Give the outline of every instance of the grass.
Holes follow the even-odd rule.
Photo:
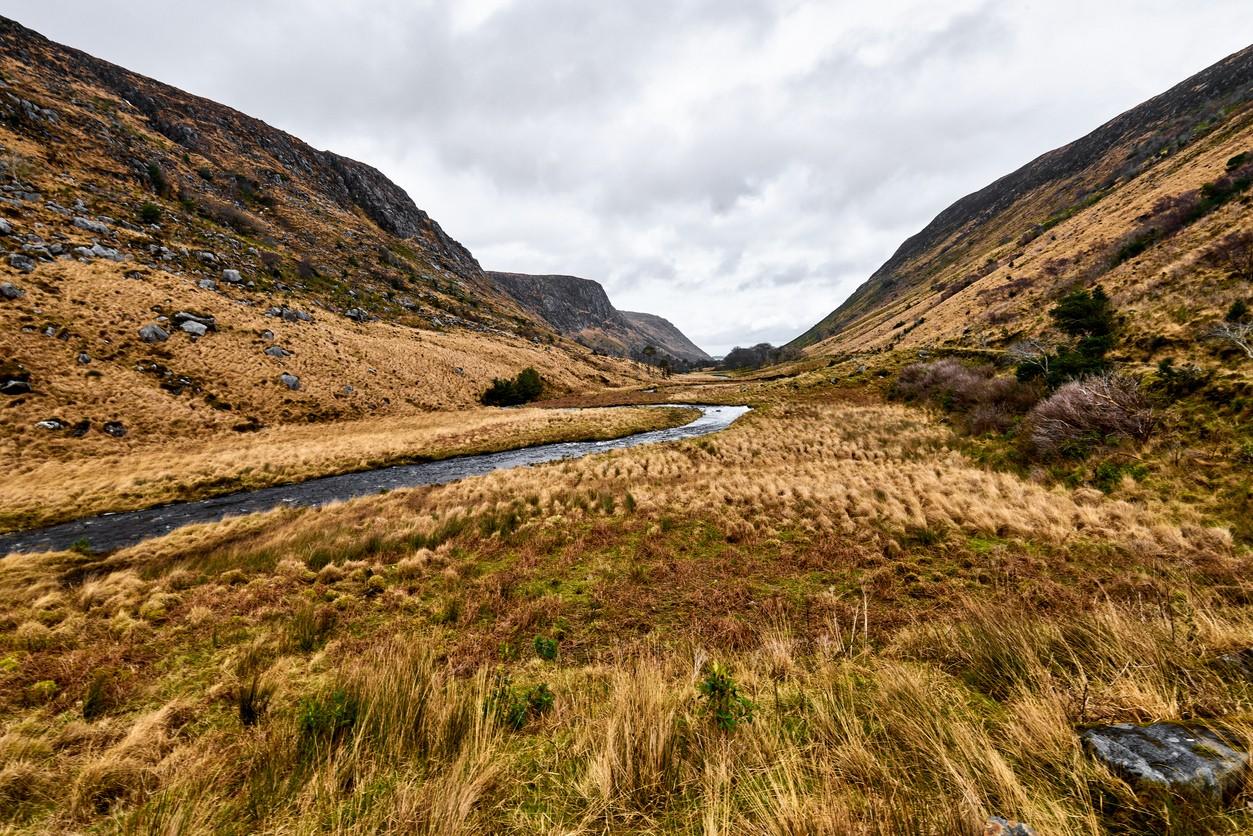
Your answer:
[[[121,511],[304,480],[317,477],[402,463],[497,451],[561,441],[604,440],[643,431],[678,426],[694,418],[694,411],[677,409],[510,410],[478,409],[340,422],[331,433],[321,425],[284,426],[245,435],[213,435],[197,440],[150,444],[127,453],[45,461],[28,460],[9,474],[0,490],[0,530],[32,527],[107,511]]]
[[[1168,495],[1129,503],[1086,488],[1049,487],[973,464],[944,427],[917,410],[861,398],[850,400],[760,383],[758,409],[715,438],[628,450],[361,499],[317,510],[285,510],[186,529],[108,556],[73,552],[0,558],[0,617],[14,627],[1,648],[0,701],[6,713],[0,757],[4,825],[20,833],[114,828],[129,832],[453,832],[978,833],[990,814],[1026,820],[1043,833],[1179,832],[1236,833],[1251,826],[1239,799],[1228,811],[1187,807],[1181,799],[1143,799],[1081,752],[1076,733],[1085,723],[1174,719],[1252,733],[1249,682],[1226,661],[1253,644],[1247,552]]]

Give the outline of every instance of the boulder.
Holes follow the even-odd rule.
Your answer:
[[[86,365],[90,363],[91,359],[90,355],[85,352],[79,352],[76,359],[77,363],[81,365]]]
[[[104,224],[82,216],[74,217],[72,221],[74,226],[99,235],[108,235],[110,231],[109,227]]]
[[[1006,819],[999,816],[991,816],[984,827],[983,836],[1035,836],[1035,831],[1028,826],[1020,822]]]
[[[289,389],[294,391],[300,389],[301,384],[299,376],[284,372],[279,377],[280,382]]]
[[[208,332],[208,328],[203,324],[197,321],[191,320],[181,322],[180,329],[194,337],[203,337]]]
[[[179,311],[172,315],[172,320],[175,325],[183,328],[183,330],[194,333],[196,332],[185,327],[189,322],[203,327],[204,330],[213,331],[217,331],[215,318],[211,315],[188,311]]]
[[[105,433],[111,437],[120,438],[124,437],[127,433],[127,429],[120,421],[111,421],[104,424],[102,428]]]
[[[371,317],[367,312],[360,308],[353,307],[346,311],[344,315],[351,320],[359,323],[363,323],[369,321]]]
[[[2,282],[0,285],[0,297],[9,300],[16,300],[22,298],[26,292],[16,285],[10,282]]]
[[[8,235],[12,234],[12,229],[11,225],[7,220],[0,218],[0,235]]]
[[[233,269],[223,269],[221,276],[222,281],[231,284],[243,284],[243,279],[239,270]]]
[[[1139,793],[1168,793],[1219,802],[1241,786],[1248,763],[1248,755],[1242,743],[1222,737],[1218,732],[1205,727],[1163,722],[1146,725],[1123,723],[1087,728],[1080,735],[1083,747],[1089,754],[1125,780]]]
[[[264,349],[264,353],[268,356],[275,358],[284,358],[290,356],[291,352],[280,346],[272,345]]]
[[[217,282],[211,278],[204,278],[198,281],[198,288],[212,291],[217,289]]]
[[[73,248],[72,252],[76,255],[86,260],[92,260],[95,256],[92,249],[80,246]]]
[[[147,343],[153,343],[165,341],[169,338],[169,333],[159,325],[155,323],[149,323],[139,329],[139,335],[141,340]]]
[[[35,426],[41,429],[52,431],[58,431],[63,429],[68,425],[59,419],[55,418],[38,421]]]
[[[8,262],[9,266],[24,273],[32,272],[35,268],[36,264],[34,260],[28,256],[17,253],[11,253],[8,258]]]
[[[99,258],[103,258],[115,261],[123,261],[126,257],[117,250],[112,248],[105,247],[96,242],[90,249],[92,255]]]

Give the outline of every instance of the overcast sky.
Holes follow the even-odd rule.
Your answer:
[[[392,0],[184,0],[1,0],[2,12],[52,38],[261,118],[314,144],[371,163],[397,182],[489,269],[581,275],[602,282],[618,308],[661,313],[713,354],[737,344],[787,341],[828,313],[911,235],[951,202],[1247,45],[1253,34],[1253,3],[1248,0],[1114,0],[794,2],[790,0],[449,0],[445,3]]]

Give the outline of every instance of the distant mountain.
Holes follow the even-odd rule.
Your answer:
[[[1197,331],[1248,290],[1207,256],[1224,236],[1253,229],[1249,187],[1253,163],[1253,50],[1250,46],[1112,120],[1081,139],[1046,154],[950,206],[909,240],[839,307],[789,345],[815,353],[949,346],[990,347],[1043,328],[1051,301],[1069,287],[1100,282],[1124,310],[1132,311],[1125,336],[1149,353],[1195,343]]]
[[[594,280],[564,275],[537,275],[489,271],[488,277],[524,309],[541,318],[562,334],[569,336],[590,347],[609,354],[637,359],[657,359],[667,356],[684,364],[699,364],[712,359],[666,319],[652,314],[620,311],[614,308],[602,286]],[[645,352],[650,346],[655,353],[650,355]]]

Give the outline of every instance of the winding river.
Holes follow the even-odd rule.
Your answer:
[[[750,410],[748,406],[694,406],[702,415],[683,426],[634,434],[611,440],[556,443],[486,454],[464,456],[317,478],[295,483],[133,511],[103,514],[37,529],[0,534],[0,553],[60,550],[84,539],[94,551],[108,551],[126,547],[190,524],[217,521],[227,517],[265,511],[282,506],[316,506],[394,489],[446,483],[499,470],[581,457],[610,450],[693,438],[721,431]]]

